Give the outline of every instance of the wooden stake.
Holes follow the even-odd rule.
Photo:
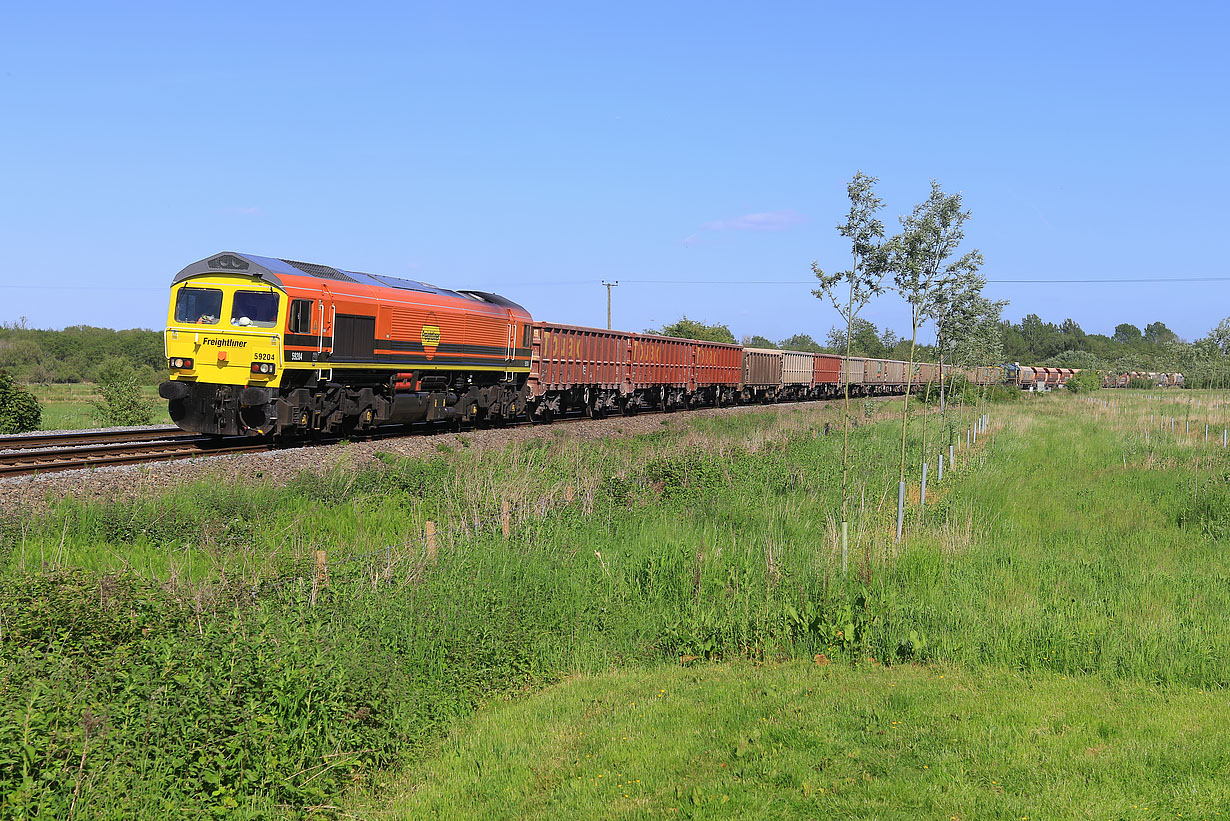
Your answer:
[[[504,499],[501,504],[501,526],[503,537],[508,540],[510,534],[510,513],[508,500]]]
[[[435,562],[437,557],[436,532],[436,526],[434,521],[428,520],[425,525],[426,555],[427,562]]]
[[[311,605],[315,606],[318,590],[322,587],[328,587],[327,562],[327,558],[326,551],[322,550],[315,551],[316,567],[313,582],[313,586],[310,601]]]

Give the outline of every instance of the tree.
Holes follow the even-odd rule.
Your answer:
[[[1155,344],[1162,344],[1170,342],[1178,342],[1180,337],[1172,331],[1161,321],[1157,321],[1147,325],[1144,331],[1144,337],[1145,341]]]
[[[724,324],[707,324],[703,322],[689,319],[685,314],[676,322],[663,326],[660,330],[650,329],[645,329],[644,333],[664,336],[733,344],[737,341],[728,326]]]
[[[936,340],[937,358],[942,367],[946,359],[951,359],[950,349],[954,331],[967,326],[977,318],[975,311],[977,307],[976,298],[980,297],[987,280],[974,272],[969,272],[949,279],[938,288],[928,314],[936,329]],[[945,385],[941,378],[940,389],[940,403],[941,413],[945,413]]]
[[[1139,344],[1142,340],[1142,335],[1141,331],[1137,326],[1127,323],[1121,323],[1115,327],[1113,338],[1114,341],[1124,344]]]
[[[974,276],[983,263],[982,254],[975,249],[953,259],[964,239],[964,225],[971,215],[969,211],[963,210],[961,193],[946,195],[937,181],[932,180],[929,198],[915,206],[911,215],[901,219],[902,232],[891,241],[891,268],[893,272],[895,289],[910,305],[912,333],[906,391],[902,407],[902,428],[899,485],[899,493],[904,490],[908,415],[910,395],[910,382],[913,375],[918,329],[923,320],[930,316],[941,293],[959,278]]]
[[[812,270],[820,285],[812,294],[818,298],[828,299],[846,323],[845,351],[850,356],[853,324],[858,314],[873,297],[883,291],[882,282],[887,270],[887,258],[884,240],[884,226],[875,214],[883,207],[883,201],[874,194],[874,186],[878,179],[858,171],[847,187],[847,194],[851,203],[846,222],[837,226],[838,233],[850,240],[852,263],[849,269],[830,274],[825,272],[816,261],[812,261]],[[843,374],[844,402],[841,535],[842,543],[842,571],[846,570],[848,550],[848,503],[849,431],[851,423],[848,374]],[[838,295],[838,288],[843,285],[848,286],[846,295]]]
[[[13,434],[37,430],[41,423],[41,407],[33,393],[15,384],[10,376],[4,371],[0,370],[0,434]]]
[[[979,295],[973,298],[972,306],[962,322],[949,326],[952,339],[952,361],[955,366],[970,367],[1004,361],[1001,313],[1007,302],[998,300],[994,301]]]
[[[785,339],[778,343],[777,347],[786,350],[809,352],[818,353],[824,352],[824,347],[815,341],[810,335],[804,334],[796,334],[793,336]]]
[[[1064,320],[1059,329],[1062,336],[1061,344],[1063,351],[1070,351],[1082,349],[1085,345],[1086,335],[1077,322],[1070,318]]]
[[[846,354],[883,359],[888,353],[874,324],[864,318],[855,318],[852,327],[833,326],[828,333],[826,341],[831,350],[841,351],[847,347],[847,333],[850,337],[850,349]]]
[[[772,349],[778,347],[775,343],[765,337],[757,335],[743,337],[742,343],[745,347],[762,348],[767,348]]]

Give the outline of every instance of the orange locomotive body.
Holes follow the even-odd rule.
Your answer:
[[[474,291],[453,291],[410,280],[342,270],[314,264],[226,252],[187,266],[174,280],[166,337],[170,378],[159,387],[174,421],[184,429],[213,434],[296,435],[311,432],[344,432],[377,426],[443,419],[471,420],[513,418],[525,411],[531,317],[522,307],[497,295]]]

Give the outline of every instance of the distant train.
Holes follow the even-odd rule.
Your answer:
[[[615,413],[816,399],[839,395],[847,385],[855,396],[899,394],[938,380],[942,371],[937,364],[880,359],[769,349],[535,321],[522,306],[497,294],[473,290],[449,290],[413,280],[343,270],[323,265],[223,251],[186,267],[173,279],[165,340],[169,378],[158,387],[174,422],[186,430],[210,434],[293,437],[321,433],[346,433],[390,425],[437,421],[499,423],[524,418],[545,422],[570,411],[594,417]],[[963,372],[976,385],[1004,382],[1004,367],[986,366]]]
[[[1042,391],[1055,389],[1065,386],[1070,378],[1082,370],[1041,366],[1022,366],[1017,363],[1004,366],[1005,382],[1016,385],[1025,390],[1035,390]]]
[[[1117,375],[1109,374],[1103,377],[1103,386],[1109,388],[1126,388],[1134,381],[1138,383],[1142,381],[1160,387],[1183,387],[1185,382],[1184,374],[1178,372],[1170,373],[1144,372],[1128,372]]]
[[[1063,387],[1071,377],[1083,370],[1040,366],[1022,366],[1018,364],[1004,365],[1005,381],[1010,384],[1014,384],[1026,390],[1049,390]],[[1110,374],[1102,377],[1103,387],[1127,387],[1133,381],[1143,380],[1160,387],[1183,387],[1185,376],[1181,373],[1154,373],[1130,372],[1118,375]]]

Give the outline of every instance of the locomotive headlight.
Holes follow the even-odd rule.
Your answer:
[[[194,360],[191,358],[174,357],[169,360],[170,367],[174,369],[192,369],[194,365]]]
[[[273,363],[263,362],[253,362],[250,369],[252,374],[267,375],[272,375],[275,371],[275,367]]]

